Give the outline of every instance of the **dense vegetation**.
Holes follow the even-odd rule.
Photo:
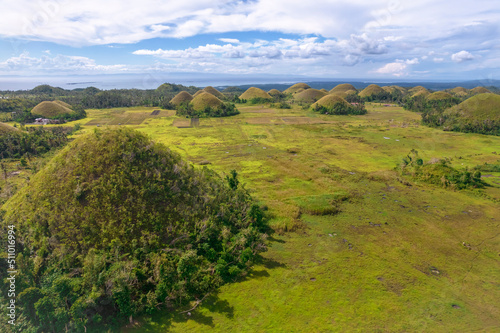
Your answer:
[[[222,103],[216,107],[206,106],[202,109],[195,109],[190,102],[186,103],[181,103],[176,106],[177,115],[183,115],[190,118],[220,117],[224,117],[239,114],[239,112],[234,104],[229,102]]]
[[[401,160],[403,161],[398,167],[402,175],[410,175],[414,179],[437,185],[454,189],[476,188],[485,186],[481,179],[481,173],[479,170],[471,171],[467,169],[462,170],[458,170],[450,166],[450,161],[446,159],[439,159],[425,163],[416,150],[411,150],[409,154]]]
[[[67,137],[68,129],[60,127],[45,128],[39,127],[29,127],[19,131],[11,132],[0,134],[0,159],[11,158],[18,158],[36,156],[45,153],[54,148],[59,147],[67,143],[68,139]]]
[[[17,329],[27,332],[45,332],[84,331],[94,326],[103,331],[108,324],[117,323],[141,313],[154,311],[162,307],[176,307],[194,300],[200,301],[222,284],[244,274],[258,253],[265,250],[265,221],[262,212],[245,189],[240,186],[235,171],[227,176],[225,181],[209,169],[196,170],[163,145],[154,143],[146,136],[130,129],[95,131],[72,142],[50,161],[48,165],[33,177],[28,186],[23,188],[3,206],[1,226],[3,234],[7,225],[15,225],[18,248],[16,287],[20,292],[17,298]],[[2,280],[1,289],[4,296],[7,287],[6,280]],[[3,238],[0,248],[5,252],[7,247]],[[2,261],[0,269],[6,271],[6,262]]]

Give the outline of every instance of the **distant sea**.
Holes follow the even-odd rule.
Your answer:
[[[78,88],[84,88],[92,86],[103,90],[116,89],[155,89],[163,83],[172,83],[198,87],[213,86],[233,86],[249,84],[290,83],[302,82],[306,78],[298,76],[280,76],[266,75],[262,76],[250,75],[237,75],[194,73],[144,73],[141,74],[88,75],[82,76],[70,75],[72,76],[36,76],[32,77],[18,76],[0,76],[0,91],[13,90],[28,90],[40,85],[45,84],[70,90]]]
[[[493,86],[500,87],[500,81],[496,80],[441,81],[402,81],[373,79],[317,78],[294,75],[246,74],[248,75],[226,74],[192,73],[166,73],[148,72],[150,73],[130,74],[89,75],[47,76],[35,76],[31,77],[21,76],[0,76],[0,91],[15,90],[29,90],[39,85],[45,84],[70,90],[79,88],[94,87],[104,90],[117,89],[155,89],[163,83],[169,83],[200,87],[213,86],[219,88],[230,86],[239,86],[243,88],[254,86],[267,90],[274,88],[284,89],[293,84],[300,82],[306,82],[312,87],[317,89],[324,88],[329,90],[340,83],[351,83],[358,89],[362,89],[372,83],[382,86],[387,85],[398,85],[407,87],[421,85],[429,89],[440,90],[461,86],[467,88],[472,88],[478,86],[484,86],[489,87]]]

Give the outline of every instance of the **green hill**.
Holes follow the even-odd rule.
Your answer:
[[[276,89],[272,89],[268,91],[268,94],[273,97],[280,96],[284,95],[283,94],[282,92]]]
[[[302,102],[313,103],[319,100],[323,97],[327,95],[327,93],[321,91],[316,89],[310,88],[312,89],[307,89],[295,94],[294,99],[297,101]]]
[[[468,99],[463,102],[444,111],[443,115],[445,119],[443,126],[443,128],[450,130],[500,135],[500,95],[488,93],[476,95]]]
[[[426,99],[429,101],[433,101],[448,100],[453,99],[453,96],[450,94],[446,92],[442,91],[437,91],[426,96]]]
[[[193,98],[193,96],[187,92],[186,91],[182,91],[180,92],[170,100],[170,103],[176,106],[182,103],[186,103],[190,102]]]
[[[216,108],[220,107],[223,103],[220,99],[210,93],[204,91],[198,94],[192,99],[190,104],[193,106],[194,110],[198,111],[202,111],[209,107],[212,108]]]
[[[334,94],[329,94],[318,100],[318,101],[311,105],[311,110],[325,114],[342,115],[352,114],[359,115],[366,114],[366,110],[363,104],[356,104],[354,105],[346,101],[345,99]]]
[[[330,93],[344,93],[348,91],[357,91],[355,87],[351,84],[350,84],[344,83],[346,84],[340,84],[330,90]]]
[[[0,122],[0,135],[17,132],[19,132],[19,129],[16,128],[7,124],[3,123]]]
[[[202,90],[209,93],[220,99],[224,99],[225,97],[222,93],[213,87],[211,86],[207,86]]]
[[[467,96],[469,94],[469,90],[463,87],[456,87],[452,89],[449,92],[454,95],[459,96]]]
[[[253,87],[249,87],[244,93],[239,96],[240,99],[250,100],[254,99],[271,100],[272,96],[265,91],[259,88]]]
[[[16,238],[18,254],[16,284],[16,313],[23,321],[24,330],[42,332],[83,331],[93,327],[104,332],[107,323],[125,320],[138,313],[149,312],[161,307],[176,307],[212,292],[223,283],[232,281],[250,267],[256,254],[264,249],[264,239],[259,230],[263,228],[262,213],[245,190],[238,186],[236,174],[232,173],[225,182],[216,174],[207,169],[195,169],[166,147],[152,141],[145,135],[130,129],[98,131],[79,137],[60,152],[2,207],[5,212],[1,223],[2,233],[10,223],[16,225]],[[7,284],[3,278],[0,283],[3,291]],[[3,257],[7,248],[2,246]]]
[[[492,92],[488,89],[484,87],[479,86],[470,90],[470,93],[474,95],[479,94],[486,93],[490,93]]]
[[[295,84],[283,91],[284,94],[294,94],[303,90],[309,89],[311,88],[308,84],[304,83],[297,83]]]
[[[363,98],[375,97],[379,95],[386,94],[386,92],[379,86],[375,84],[371,84],[360,92],[359,91],[359,96]]]
[[[71,114],[75,112],[70,109],[68,104],[61,101],[45,101],[40,103],[33,108],[31,112],[33,115],[38,116],[45,118],[52,118],[60,116],[67,114]]]

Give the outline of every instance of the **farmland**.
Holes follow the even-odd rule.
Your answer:
[[[500,162],[500,137],[442,131],[420,125],[420,115],[397,107],[385,107],[378,104],[367,104],[367,114],[363,116],[327,116],[306,111],[297,106],[284,110],[258,105],[238,105],[239,115],[227,118],[203,118],[192,128],[189,119],[174,116],[174,111],[162,110],[158,116],[150,116],[155,108],[128,108],[100,110],[87,110],[88,118],[75,122],[83,125],[83,132],[92,131],[97,126],[129,126],[147,134],[155,141],[163,143],[196,166],[205,165],[224,175],[236,169],[244,186],[268,209],[269,222],[274,231],[269,238],[269,247],[248,275],[223,287],[204,301],[190,316],[179,311],[163,311],[140,318],[126,328],[126,332],[229,332],[308,331],[312,332],[373,331],[388,332],[411,331],[470,331],[482,329],[492,331],[500,327],[499,313],[500,242],[499,225],[500,173],[484,173],[483,180],[490,185],[481,190],[452,191],[400,176],[394,169],[412,148],[417,150],[423,159],[448,158],[456,169]]]

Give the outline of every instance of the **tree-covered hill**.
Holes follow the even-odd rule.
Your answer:
[[[139,313],[150,312],[162,307],[177,307],[193,300],[201,300],[223,283],[232,281],[248,269],[257,253],[265,250],[264,219],[259,207],[239,184],[235,171],[224,179],[207,169],[195,169],[166,147],[153,142],[146,136],[130,129],[96,131],[78,138],[63,149],[22,189],[2,207],[1,220],[2,234],[10,224],[15,226],[17,241],[17,295],[18,327],[27,332],[44,332],[85,331],[92,326],[103,328],[110,323],[128,319]],[[3,296],[7,286],[4,279],[1,286]],[[7,250],[6,244],[1,244],[2,252]],[[1,271],[7,271],[3,260]]]

